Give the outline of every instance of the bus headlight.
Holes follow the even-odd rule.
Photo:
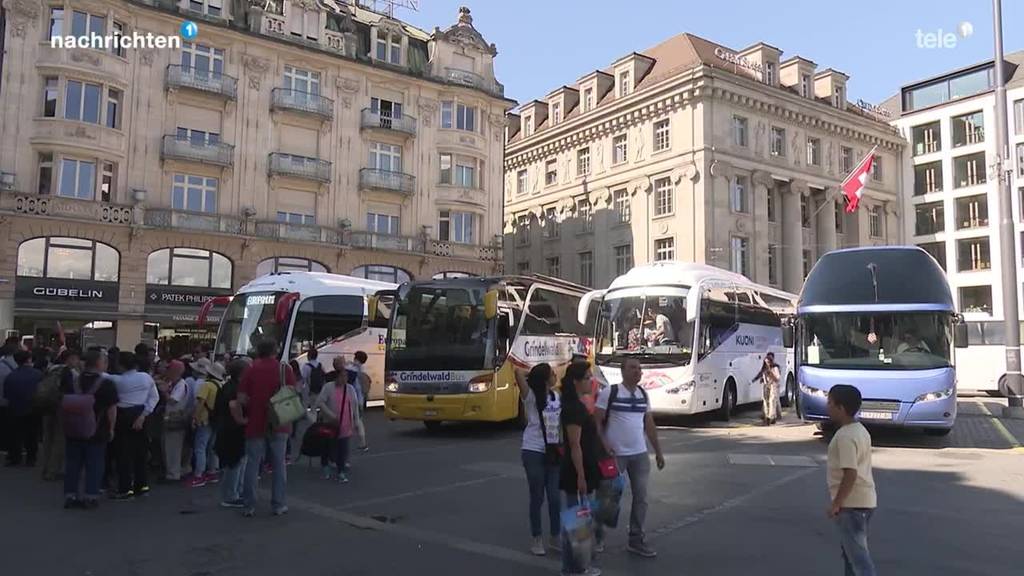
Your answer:
[[[800,388],[802,393],[812,397],[820,398],[824,399],[828,397],[828,393],[826,391],[805,385],[801,383]]]
[[[386,392],[393,393],[397,393],[399,390],[399,386],[397,382],[393,381],[388,382],[385,388]]]
[[[916,398],[915,402],[926,402],[946,399],[952,396],[954,392],[954,387],[942,390],[923,394]]]
[[[480,393],[487,392],[490,388],[492,376],[490,375],[486,375],[484,376],[479,376],[471,380],[468,385],[468,392],[473,393]]]
[[[688,393],[692,391],[696,383],[692,380],[683,383],[678,386],[667,389],[666,392],[670,394]]]

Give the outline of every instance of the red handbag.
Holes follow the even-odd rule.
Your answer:
[[[601,476],[606,479],[613,479],[619,476],[619,472],[616,459],[613,457],[609,457],[598,461],[598,466]]]

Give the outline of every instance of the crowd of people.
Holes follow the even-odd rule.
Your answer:
[[[220,506],[241,509],[244,516],[254,516],[259,477],[272,475],[272,513],[286,514],[287,465],[303,451],[304,440],[315,430],[325,448],[319,451],[325,477],[346,483],[351,439],[358,436],[360,450],[368,450],[363,414],[371,381],[363,368],[368,355],[358,351],[349,363],[344,356],[334,356],[330,372],[320,364],[315,348],[308,351],[306,365],[280,363],[277,343],[267,339],[256,344],[255,357],[212,358],[208,347],[196,346],[188,357],[159,359],[154,348],[140,343],[132,352],[94,347],[81,351],[71,349],[23,348],[17,338],[9,338],[0,349],[0,450],[6,451],[6,467],[40,467],[44,482],[62,479],[65,509],[95,509],[104,495],[115,501],[129,501],[149,494],[153,477],[160,484],[182,483],[192,489],[220,483]],[[295,388],[308,416],[288,425],[272,427],[272,400],[283,385]]]

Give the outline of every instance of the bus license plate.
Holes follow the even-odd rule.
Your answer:
[[[436,410],[424,410],[423,415],[425,417],[434,417],[438,415],[438,411]]]
[[[895,415],[893,412],[871,411],[861,411],[859,414],[860,419],[865,420],[884,420],[889,421],[893,420]]]

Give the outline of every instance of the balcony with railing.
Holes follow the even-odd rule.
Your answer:
[[[369,249],[421,253],[424,251],[424,243],[422,238],[383,234],[365,231],[353,231],[347,232],[344,239],[346,244],[355,247]]]
[[[334,101],[321,95],[287,88],[274,88],[272,92],[271,109],[291,111],[316,116],[324,120],[331,120],[334,116]]]
[[[362,168],[360,171],[360,188],[367,190],[378,190],[396,192],[406,195],[410,195],[414,193],[415,187],[415,177],[411,175],[400,172],[396,172],[372,168]]]
[[[175,135],[165,135],[162,142],[161,153],[161,159],[181,160],[225,167],[231,167],[233,162],[234,145],[217,142],[208,142],[179,137]]]
[[[278,240],[287,240],[339,245],[342,241],[342,230],[316,225],[299,224],[275,221],[257,221],[255,228],[256,236]]]
[[[447,241],[435,240],[428,240],[427,252],[436,256],[462,258],[484,261],[500,261],[502,257],[502,252],[500,247],[496,245],[485,245],[465,244]]]
[[[272,176],[287,176],[327,183],[331,182],[331,162],[320,159],[281,153],[270,153],[268,173]]]
[[[232,100],[236,99],[237,93],[237,79],[219,72],[204,70],[193,67],[185,67],[178,65],[169,65],[166,74],[166,84],[168,89],[186,88]]]
[[[45,195],[0,191],[0,213],[11,213],[20,215],[50,217],[82,221],[121,225],[135,224],[135,211],[132,206],[112,203],[63,197],[55,195]]]
[[[380,130],[395,132],[410,136],[416,136],[416,118],[408,115],[402,115],[394,116],[389,113],[382,113],[368,108],[364,108],[361,113],[361,129]]]
[[[182,211],[165,208],[148,208],[145,213],[144,222],[146,226],[168,229],[182,229],[238,235],[245,234],[244,221],[241,217],[221,214]]]
[[[450,67],[445,67],[443,71],[442,78],[449,83],[478,89],[498,97],[504,97],[504,86],[497,81],[488,79],[480,75],[473,72]]]

